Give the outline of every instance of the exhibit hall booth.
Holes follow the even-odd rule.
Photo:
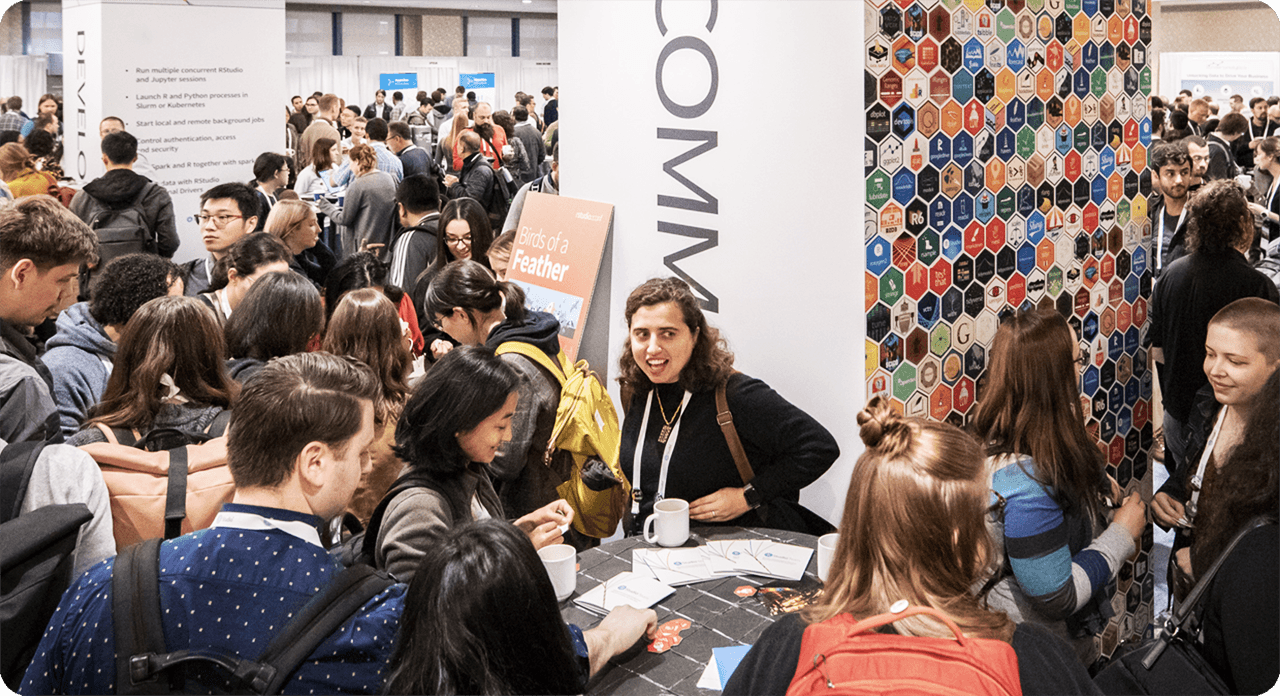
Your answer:
[[[466,57],[284,56],[286,9],[281,0],[154,1],[64,0],[63,25],[67,171],[83,181],[101,174],[97,124],[104,115],[120,115],[136,135],[156,177],[173,195],[186,259],[201,250],[193,219],[199,194],[216,183],[247,180],[255,153],[281,148],[286,95],[320,89],[368,97],[376,80],[416,76],[415,87],[428,90],[465,80],[509,108],[513,90],[537,91],[543,82],[560,86],[562,195],[612,206],[588,321],[576,342],[598,372],[612,378],[627,336],[623,308],[628,291],[651,276],[675,275],[687,280],[736,355],[739,370],[762,379],[832,430],[841,445],[841,460],[801,495],[803,504],[838,522],[851,470],[861,451],[855,417],[870,396],[883,395],[904,413],[965,425],[974,412],[1000,316],[1021,307],[1051,305],[1070,318],[1087,361],[1079,381],[1088,428],[1120,486],[1151,497],[1154,383],[1145,346],[1152,283],[1148,99],[1154,83],[1217,95],[1234,85],[1274,94],[1278,62],[1272,46],[1248,61],[1231,47],[1217,60],[1173,54],[1157,61],[1154,19],[1163,13],[1181,45],[1199,52],[1177,12],[1148,0],[689,1],[559,0],[556,9],[558,52],[554,61]],[[1119,572],[1110,624],[1098,639],[1103,655],[1150,627],[1154,607],[1150,534]]]
[[[964,425],[972,415],[1000,316],[1016,308],[1049,303],[1071,317],[1088,361],[1081,380],[1083,410],[1110,472],[1127,491],[1151,492],[1152,382],[1144,341],[1151,288],[1148,170],[1151,18],[1144,0],[1050,0],[805,2],[560,2],[558,12],[563,129],[564,194],[615,205],[609,285],[609,363],[614,365],[625,342],[624,303],[629,290],[653,275],[678,275],[690,283],[735,353],[739,370],[762,379],[831,429],[843,454],[830,471],[802,493],[802,502],[837,522],[852,468],[861,450],[855,416],[870,396],[883,395],[905,413]],[[1116,614],[1099,640],[1104,655],[1151,624],[1153,598],[1149,533],[1136,557],[1123,564],[1112,604]]]

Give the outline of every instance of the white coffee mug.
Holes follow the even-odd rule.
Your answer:
[[[831,563],[835,553],[839,537],[839,533],[830,533],[819,537],[817,544],[817,572],[819,579],[825,583],[829,576]]]
[[[654,507],[654,512],[646,519],[644,527],[645,542],[658,544],[665,547],[675,547],[684,544],[689,536],[689,522],[688,503],[680,499],[668,498],[656,503]],[[650,533],[651,527],[656,531],[652,537]]]
[[[564,544],[556,544],[541,548],[537,552],[546,569],[554,590],[557,601],[563,601],[571,596],[576,589],[576,549],[572,546]]]

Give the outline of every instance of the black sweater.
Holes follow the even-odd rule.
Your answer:
[[[759,380],[736,372],[727,383],[727,400],[737,430],[755,474],[753,485],[767,502],[775,497],[798,501],[799,491],[822,475],[840,455],[838,445],[826,428]],[[743,487],[743,483],[716,419],[715,389],[695,393],[677,421],[681,424],[670,464],[665,497],[683,499],[690,502],[726,487]],[[639,533],[644,521],[651,512],[657,490],[663,446],[656,441],[664,422],[656,402],[652,408],[641,452],[641,510],[633,519],[633,533]],[[634,484],[634,454],[649,391],[639,391],[632,398],[621,431],[620,464]],[[667,415],[672,418],[683,397],[683,389],[677,384],[658,385],[655,400],[660,397]],[[761,526],[761,520],[754,510],[732,521],[737,526]]]
[[[1038,694],[1102,694],[1067,644],[1041,627],[1031,624],[1021,624],[1014,632],[1011,644],[1017,657],[1022,691],[1027,696]],[[785,694],[797,670],[803,636],[806,625],[798,614],[788,614],[767,628],[733,673],[723,692],[724,696],[756,694]]]

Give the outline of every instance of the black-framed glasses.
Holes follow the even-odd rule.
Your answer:
[[[243,219],[242,215],[209,215],[201,213],[195,215],[194,218],[198,224],[202,226],[209,220],[213,220],[215,227],[220,229],[226,226],[232,219]]]
[[[473,239],[472,234],[468,234],[462,237],[457,237],[446,235],[446,244],[456,246],[471,246]]]

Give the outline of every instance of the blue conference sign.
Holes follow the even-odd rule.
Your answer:
[[[418,77],[416,73],[382,73],[380,77],[379,85],[381,89],[386,90],[413,89],[417,89],[418,85]]]
[[[461,85],[467,90],[482,89],[490,89],[496,87],[495,73],[480,73],[468,74],[464,73],[459,75]]]

